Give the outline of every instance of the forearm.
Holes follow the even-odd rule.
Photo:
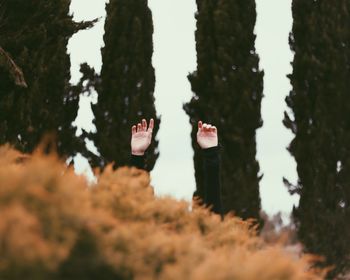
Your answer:
[[[202,150],[203,160],[204,178],[205,183],[204,188],[205,186],[205,192],[204,203],[209,206],[212,206],[212,212],[222,215],[221,185],[220,178],[220,157],[219,152],[220,148],[218,146]]]
[[[130,162],[130,166],[145,170],[145,156],[143,155],[135,155],[131,154]]]

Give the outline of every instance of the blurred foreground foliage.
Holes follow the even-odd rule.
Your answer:
[[[68,167],[53,154],[45,155],[38,151],[30,156],[23,155],[7,146],[2,146],[0,153],[0,279],[181,279],[230,279],[245,280],[258,279],[262,280],[281,279],[323,279],[323,272],[311,270],[310,267],[315,258],[307,255],[297,256],[289,254],[281,244],[268,245],[258,237],[249,223],[228,215],[223,222],[207,209],[195,206],[191,209],[187,202],[174,200],[168,197],[159,198],[154,196],[148,173],[132,168],[122,168],[115,171],[110,166],[97,175],[97,182],[90,186],[82,176],[77,176],[72,168]]]

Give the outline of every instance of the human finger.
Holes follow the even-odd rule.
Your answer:
[[[203,125],[202,121],[198,121],[198,128],[199,130],[202,129]]]
[[[153,132],[154,124],[154,120],[155,119],[151,118],[149,124],[148,130],[149,132]]]
[[[217,130],[216,126],[212,126],[211,129],[211,131],[216,133],[217,131]]]
[[[137,128],[137,132],[141,132],[142,128],[142,127],[141,123],[138,123]]]
[[[136,132],[136,125],[133,125],[132,128],[132,134],[133,136]]]
[[[205,123],[203,125],[203,129],[206,133],[208,130],[208,125],[209,124]]]
[[[142,119],[142,130],[145,131],[147,130],[147,121],[144,119]]]

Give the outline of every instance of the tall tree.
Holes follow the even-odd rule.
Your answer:
[[[290,145],[289,150],[297,162],[298,182],[296,186],[289,184],[290,192],[300,194],[300,203],[293,213],[297,225],[299,238],[306,245],[306,251],[326,256],[325,265],[336,265],[336,269],[330,276],[343,271],[349,266],[350,210],[350,120],[349,116],[350,102],[350,2],[346,0],[332,1],[316,0],[293,0],[293,15],[294,21],[293,30],[290,36],[290,45],[295,54],[293,65],[293,72],[290,77],[293,88],[286,100],[287,104],[292,110],[294,117],[290,117],[286,112],[284,123],[296,135]]]
[[[70,76],[70,61],[67,51],[68,39],[77,31],[91,26],[92,22],[74,23],[69,13],[70,0],[49,1],[41,0],[1,0],[0,5],[0,45],[3,49],[1,53],[0,78],[0,144],[8,142],[24,152],[32,152],[47,133],[55,133],[58,151],[61,155],[72,156],[82,147],[75,135],[75,128],[71,125],[77,114],[79,97],[78,93],[71,89],[69,84]]]
[[[194,95],[192,100],[183,107],[189,116],[192,127],[192,145],[195,152],[194,157],[195,173],[197,188],[195,195],[204,198],[203,188],[202,159],[196,141],[197,121],[201,120],[215,124],[218,128],[220,142],[222,146],[222,187],[224,212],[234,211],[238,215],[244,218],[254,218],[260,221],[259,170],[259,166],[256,160],[256,129],[262,126],[261,113],[261,103],[263,87],[263,74],[259,69],[259,58],[255,51],[255,39],[254,30],[256,18],[255,0],[238,1],[234,0],[197,0],[198,12],[196,16],[197,22],[196,38],[197,58],[197,70],[189,76]]]
[[[110,0],[106,7],[107,11],[104,40],[105,46],[102,50],[102,58],[103,64],[99,81],[95,83],[98,94],[98,103],[92,107],[95,117],[94,123],[98,133],[88,135],[94,142],[101,156],[95,157],[89,156],[93,166],[104,167],[107,163],[115,162],[116,166],[128,165],[130,157],[130,145],[131,125],[140,122],[142,118],[154,118],[156,125],[154,131],[154,137],[157,133],[160,121],[156,117],[154,101],[155,73],[152,65],[153,43],[153,26],[152,15],[147,0]],[[147,169],[150,170],[154,167],[158,154],[157,148],[158,142],[154,140],[152,145],[148,150],[148,156]]]

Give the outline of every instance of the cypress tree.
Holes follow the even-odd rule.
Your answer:
[[[68,39],[79,30],[92,26],[92,22],[74,23],[69,13],[70,0],[49,1],[39,0],[3,0],[0,4],[2,24],[0,26],[0,45],[3,49],[3,59],[7,54],[7,65],[13,65],[9,68],[0,64],[0,145],[8,142],[24,152],[32,152],[47,133],[55,134],[58,152],[62,155],[72,156],[82,147],[75,135],[75,129],[72,125],[77,113],[78,108],[79,94],[72,89],[69,84],[70,76],[70,61],[67,51]],[[16,81],[16,70],[19,75]],[[20,76],[22,70],[23,77]]]
[[[256,18],[255,0],[240,1],[230,0],[197,0],[198,13],[196,15],[197,23],[196,38],[197,60],[197,70],[188,76],[194,95],[190,102],[183,107],[190,117],[190,122],[192,126],[192,144],[194,151],[194,157],[195,175],[197,187],[195,195],[204,198],[202,160],[196,140],[197,124],[198,119],[211,123],[217,126],[222,147],[222,192],[224,212],[234,211],[238,215],[244,218],[254,218],[260,221],[259,213],[261,208],[259,192],[259,166],[256,160],[256,129],[262,126],[261,113],[261,103],[263,87],[263,72],[259,71],[259,58],[255,51],[255,39],[254,30]]]
[[[290,77],[293,88],[286,100],[293,113],[294,117],[290,117],[286,112],[284,123],[296,135],[288,149],[297,162],[298,182],[296,186],[289,184],[290,193],[298,193],[300,197],[300,202],[298,207],[294,209],[293,214],[297,226],[299,239],[303,242],[308,252],[323,255],[327,258],[323,265],[335,265],[336,269],[329,275],[331,277],[349,268],[350,208],[350,119],[348,115],[350,107],[350,27],[350,2],[346,0],[332,1],[316,0],[293,0],[293,15],[294,21],[293,30],[290,36],[290,45],[295,54],[293,65],[293,72]]]
[[[153,31],[152,15],[147,0],[110,0],[106,7],[107,11],[104,40],[105,46],[102,50],[102,58],[103,64],[99,80],[95,83],[98,94],[98,103],[92,107],[95,117],[94,123],[98,132],[88,136],[95,144],[100,155],[95,157],[90,154],[89,159],[93,166],[103,167],[108,163],[114,162],[118,166],[128,165],[130,158],[130,148],[131,126],[140,122],[142,118],[154,118],[156,124],[153,135],[156,136],[160,122],[156,117],[154,102],[155,73],[152,65],[153,43],[152,39]],[[158,156],[157,148],[158,142],[154,139],[148,151],[147,169],[151,171]]]

